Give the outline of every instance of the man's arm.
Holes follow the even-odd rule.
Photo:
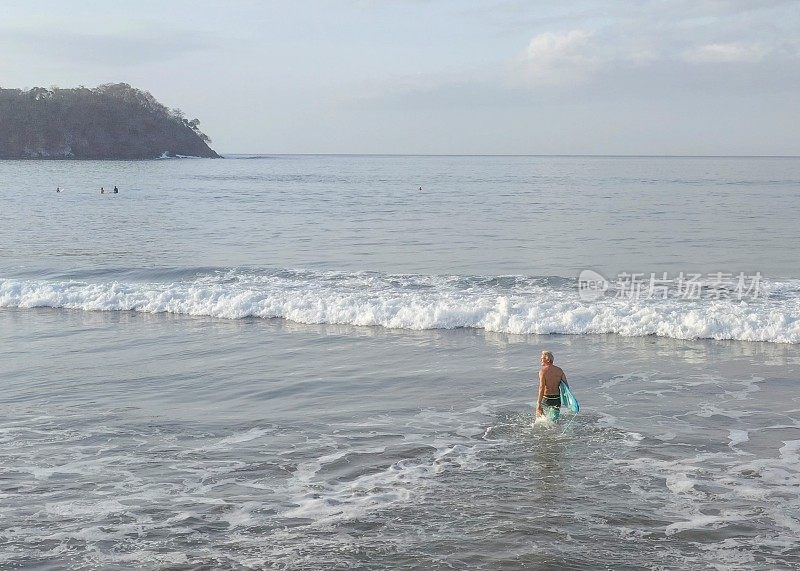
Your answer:
[[[539,376],[539,387],[537,399],[536,404],[536,415],[543,415],[542,400],[544,396],[545,390],[546,385],[544,376],[544,372],[540,369]]]
[[[569,389],[569,383],[568,385],[566,374],[565,374],[562,369],[561,383],[562,381]]]

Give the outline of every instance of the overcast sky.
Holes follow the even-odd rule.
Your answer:
[[[161,102],[197,118],[219,152],[283,153],[604,154],[800,155],[800,0],[548,1],[522,0],[172,0],[124,2],[91,1],[3,0],[0,4],[0,87],[73,86],[123,81],[150,92]]]

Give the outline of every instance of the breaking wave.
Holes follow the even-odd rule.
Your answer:
[[[417,330],[471,328],[514,334],[616,334],[626,336],[660,336],[681,339],[701,338],[800,344],[800,280],[764,280],[758,299],[629,299],[607,296],[592,302],[580,300],[575,280],[554,277],[397,275],[367,272],[336,272],[293,270],[262,271],[237,269],[202,272],[176,279],[87,281],[72,279],[54,280],[0,279],[0,307],[15,308],[51,307],[91,311],[128,311],[166,313],[233,319],[250,317],[283,319],[306,324],[343,324]]]

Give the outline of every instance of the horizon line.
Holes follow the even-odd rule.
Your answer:
[[[558,157],[613,158],[800,158],[800,155],[748,155],[744,154],[728,155],[711,155],[667,154],[663,155],[651,154],[540,154],[480,153],[282,153],[226,152],[217,151],[222,156],[332,156],[417,157]]]

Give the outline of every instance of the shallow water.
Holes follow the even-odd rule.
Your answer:
[[[739,213],[788,192],[792,160],[419,158],[288,157],[275,159],[125,163],[0,163],[1,251],[0,262],[0,567],[75,568],[212,568],[701,569],[790,569],[800,566],[798,377],[796,267],[790,254],[790,202],[761,237],[775,255],[757,257],[759,213],[737,236],[725,233],[727,207]],[[763,271],[770,296],[757,301],[607,300],[595,305],[575,300],[574,277],[587,259],[596,270],[632,269]],[[499,204],[513,212],[506,219],[532,218],[531,188],[550,194],[556,212],[577,214],[568,189],[586,183],[587,203],[610,189],[628,196],[636,187],[679,217],[679,193],[727,193],[723,211],[695,210],[700,235],[688,238],[647,233],[644,198],[628,214],[583,210],[574,236],[559,243],[556,257],[539,232],[524,225],[506,229]],[[537,354],[552,349],[581,401],[582,412],[555,425],[532,421]],[[615,247],[612,235],[590,244],[581,233],[611,216],[633,216],[625,230],[639,241]],[[102,197],[77,185],[90,176],[114,184],[114,177],[137,181],[118,196]],[[423,170],[433,206],[419,207],[415,181],[409,197],[403,182]],[[749,342],[674,337],[758,335],[785,342]],[[69,189],[62,196],[38,191],[56,177]],[[461,237],[449,238],[466,218],[472,221]],[[560,326],[577,335],[538,335]],[[570,317],[552,320],[554,306]],[[443,180],[439,196],[428,180]]]
[[[780,345],[597,336],[568,337],[508,336],[464,330],[414,332],[353,327],[296,325],[277,320],[232,320],[41,309],[2,312],[2,359],[7,366],[0,426],[3,507],[2,564],[69,564],[116,568],[200,564],[217,567],[336,568],[344,567],[595,568],[600,561],[614,568],[726,568],[787,568],[800,563],[797,547],[800,426],[796,398],[797,356]],[[542,345],[570,358],[568,371],[582,399],[583,413],[555,424],[532,423],[532,356]]]

